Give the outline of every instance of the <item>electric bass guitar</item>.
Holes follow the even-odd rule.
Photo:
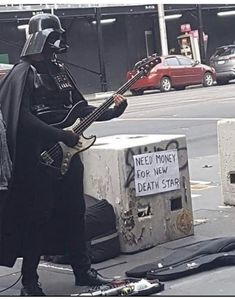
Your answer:
[[[76,153],[81,152],[87,149],[93,145],[96,139],[96,136],[91,136],[87,139],[82,133],[95,121],[114,103],[114,99],[113,95],[104,102],[104,103],[89,114],[89,115],[82,119],[77,119],[72,126],[64,128],[64,130],[71,130],[79,136],[79,141],[77,145],[73,148],[69,147],[62,142],[59,142],[49,149],[42,152],[40,156],[40,163],[50,168],[56,176],[62,176],[68,171],[70,163],[72,158]],[[161,58],[155,54],[149,57],[142,60],[135,65],[136,73],[123,85],[113,94],[123,94],[139,79],[145,75],[147,75],[152,68],[157,64],[161,62]],[[79,102],[71,108],[71,109],[63,122],[67,120],[71,115],[75,113],[78,108]]]

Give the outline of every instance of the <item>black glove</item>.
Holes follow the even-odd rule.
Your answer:
[[[128,105],[127,101],[126,100],[124,101],[118,106],[114,106],[114,111],[115,117],[118,117],[123,114],[123,113],[127,107]]]
[[[61,141],[66,144],[66,145],[70,147],[74,147],[78,142],[79,140],[79,136],[72,131],[70,130],[61,130],[63,131],[61,135],[62,135],[61,137]]]

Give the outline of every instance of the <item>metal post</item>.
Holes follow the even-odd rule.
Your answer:
[[[199,3],[197,6],[198,23],[198,37],[199,45],[201,60],[202,63],[206,63],[204,40],[203,33],[203,26],[202,15],[201,6]]]
[[[99,56],[100,72],[101,91],[104,92],[108,91],[107,90],[107,86],[106,75],[104,58],[103,41],[102,29],[101,24],[101,8],[96,8],[96,23],[98,42],[98,52]]]
[[[158,13],[159,25],[160,33],[161,43],[162,55],[164,56],[168,55],[168,46],[167,39],[166,28],[165,19],[164,8],[164,4],[158,4]]]

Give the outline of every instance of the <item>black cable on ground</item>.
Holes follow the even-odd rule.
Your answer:
[[[18,283],[22,276],[22,273],[19,278],[11,285],[8,287],[4,289],[0,290],[0,293],[5,292],[7,290],[11,288]]]

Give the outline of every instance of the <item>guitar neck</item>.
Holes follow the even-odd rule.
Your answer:
[[[95,121],[114,103],[114,96],[112,96],[106,100],[102,105],[97,108],[80,122],[80,124],[74,127],[73,130],[76,134],[80,135]],[[137,80],[143,76],[144,72],[140,70],[129,80],[117,90],[114,94],[124,94]]]

